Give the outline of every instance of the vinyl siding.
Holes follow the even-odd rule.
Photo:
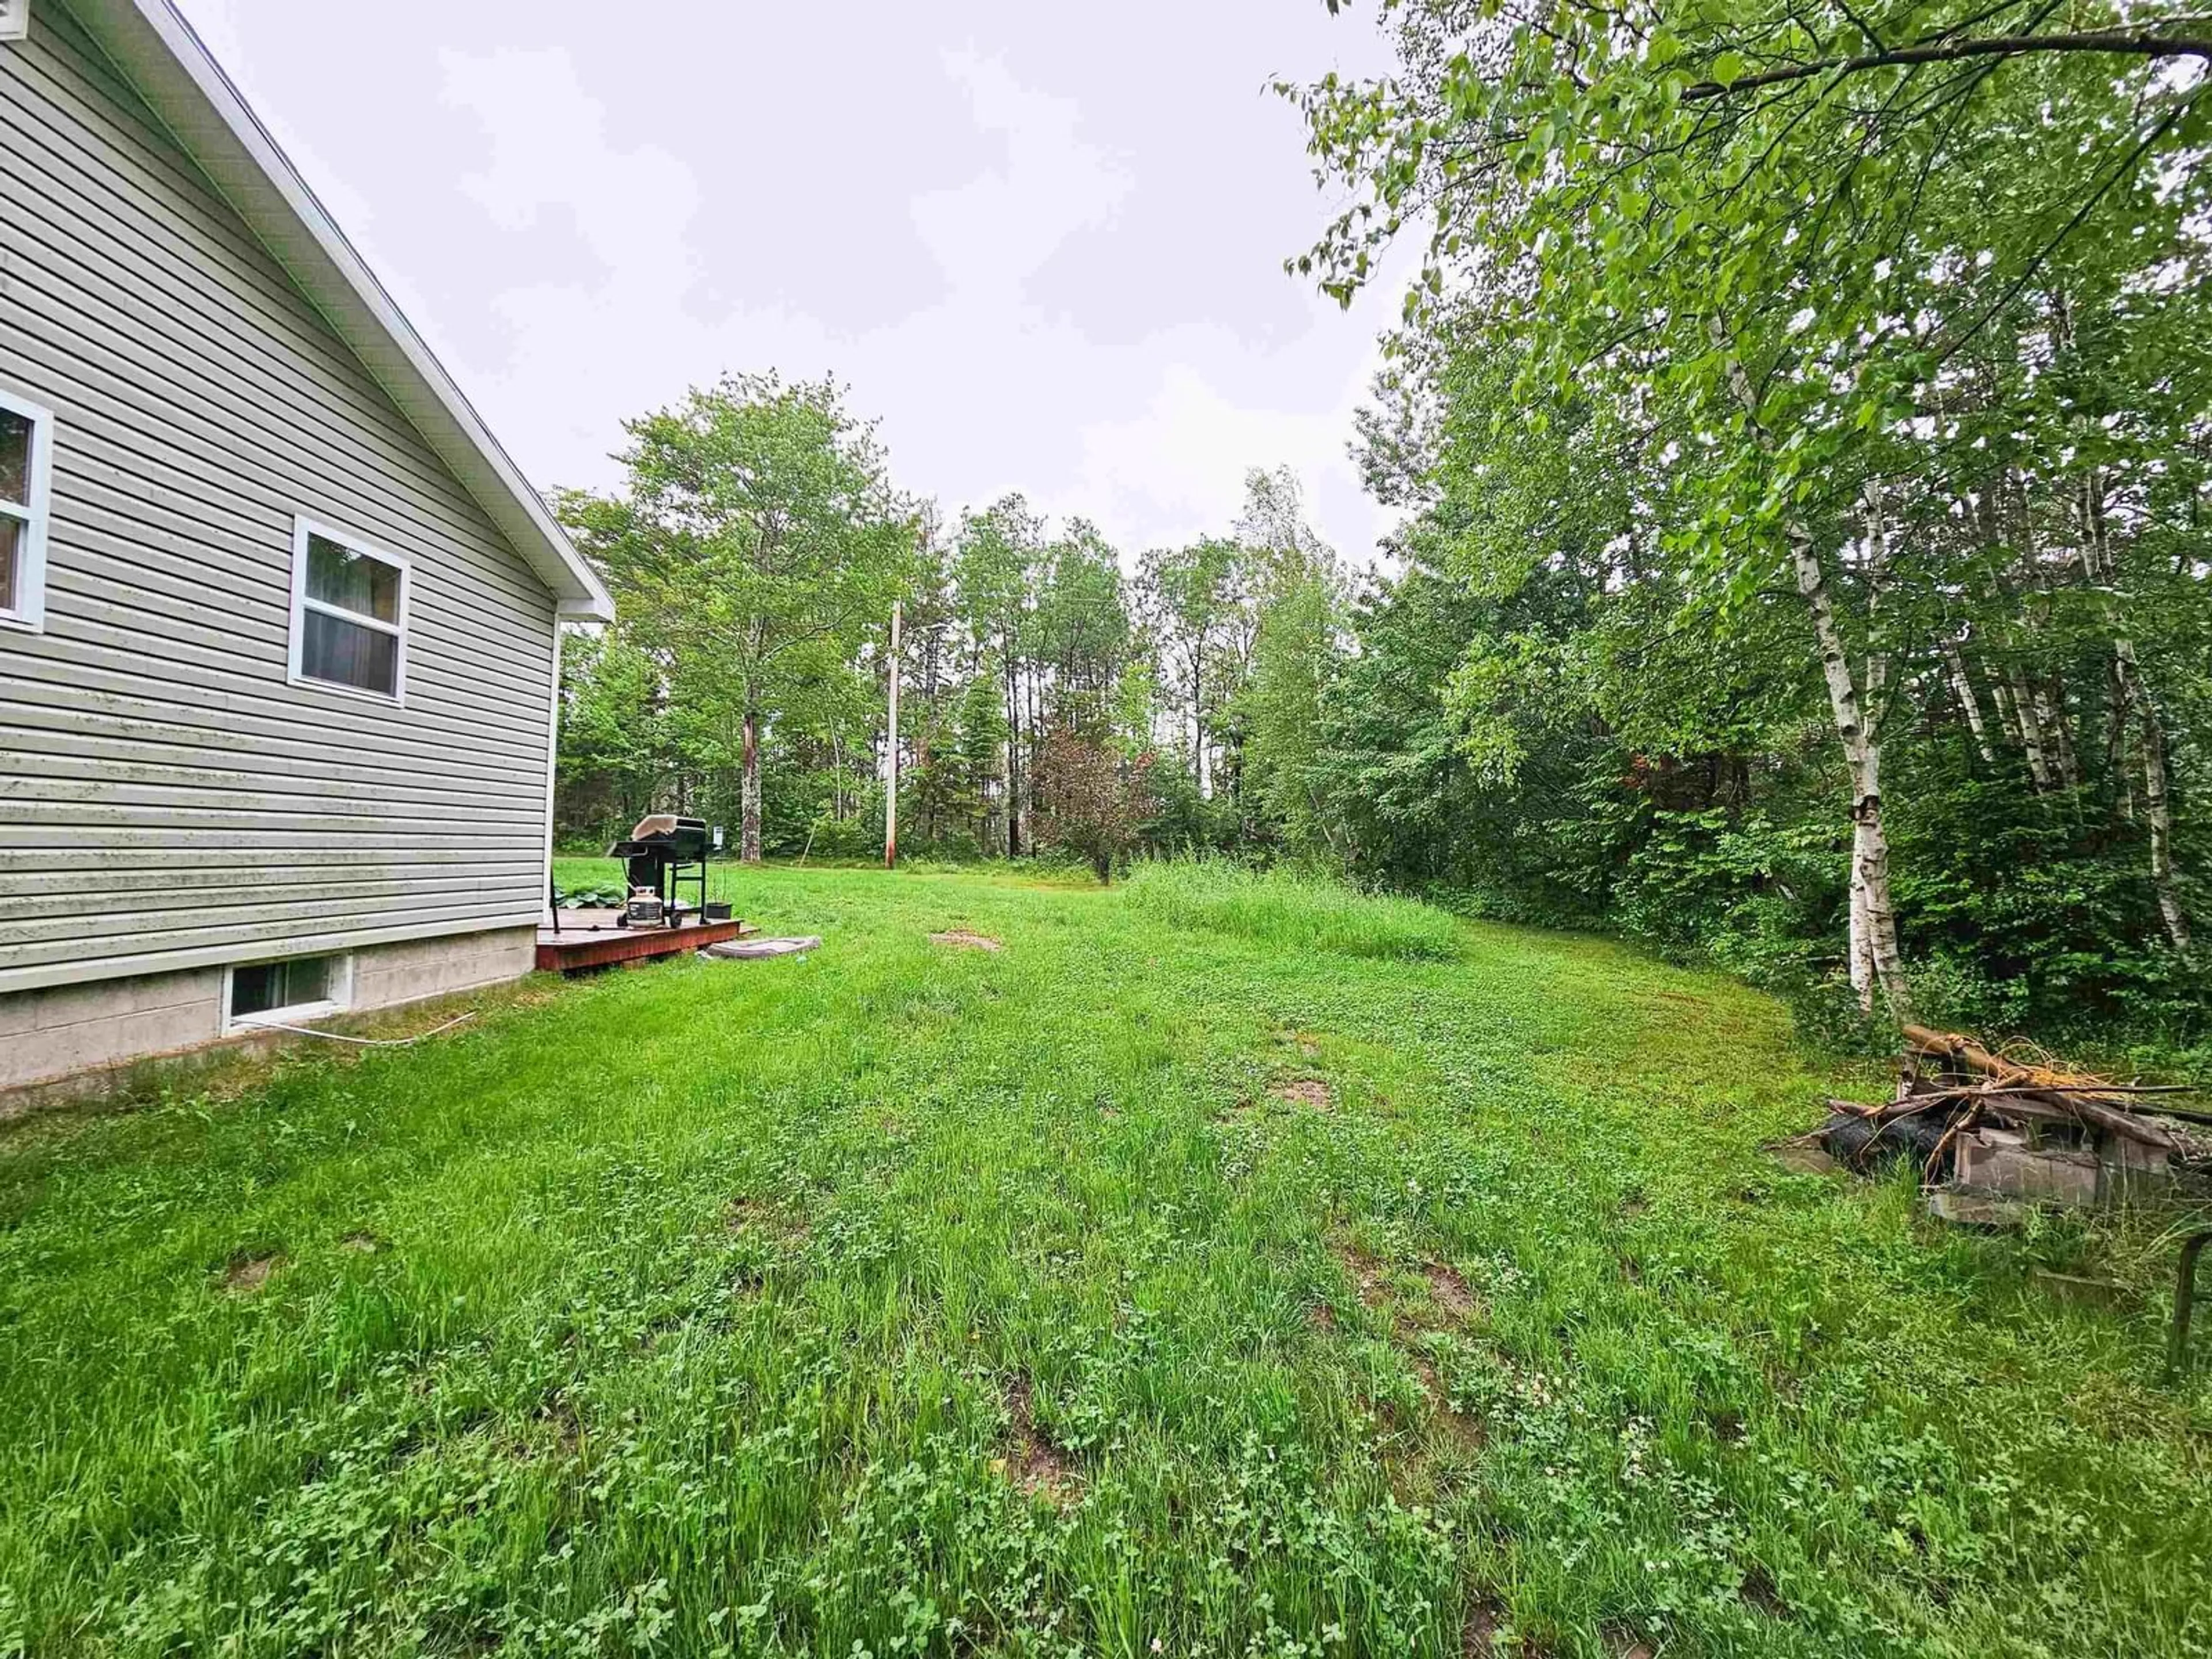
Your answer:
[[[44,632],[0,631],[0,992],[534,923],[542,904],[554,598],[57,3],[35,9],[31,38],[0,53],[0,385],[54,410],[56,441]],[[410,557],[412,572],[404,707],[288,684],[293,522],[302,514]]]

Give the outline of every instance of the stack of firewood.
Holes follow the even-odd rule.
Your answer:
[[[1967,1037],[1906,1025],[1906,1052],[1895,1097],[1881,1104],[1831,1100],[1832,1116],[1815,1138],[1830,1156],[1860,1171],[1904,1157],[1918,1162],[1925,1185],[1975,1187],[2012,1197],[2079,1202],[2110,1196],[2123,1184],[2162,1184],[2205,1163],[2212,1141],[2197,1126],[2212,1125],[2212,1115],[2180,1103],[2186,1089],[2120,1081],[2060,1068],[2043,1055],[1998,1054]]]

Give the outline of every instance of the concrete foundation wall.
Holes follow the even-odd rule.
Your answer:
[[[0,1112],[7,1108],[7,1094],[80,1079],[96,1088],[101,1072],[218,1043],[266,1040],[266,1033],[225,1033],[224,970],[211,968],[0,994]],[[365,1012],[509,981],[532,971],[536,930],[526,927],[369,946],[353,951],[349,1013]]]

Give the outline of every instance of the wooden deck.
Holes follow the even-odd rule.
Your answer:
[[[539,971],[575,972],[690,951],[739,938],[747,930],[739,920],[709,923],[690,922],[678,928],[622,928],[614,925],[620,912],[611,908],[561,911],[559,930],[541,927],[537,934],[536,966]]]

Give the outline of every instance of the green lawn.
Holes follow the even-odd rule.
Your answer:
[[[492,1000],[477,1024],[410,1051],[296,1060],[242,1098],[42,1119],[0,1134],[0,1653],[1387,1655],[1532,1654],[2171,1654],[2212,1648],[2212,1394],[2158,1386],[2164,1246],[2148,1221],[1998,1240],[1930,1229],[1906,1190],[1782,1172],[1759,1147],[1808,1123],[1832,1080],[1808,1069],[1777,1006],[1738,986],[1590,940],[1458,924],[1422,909],[1167,872],[1134,891],[978,876],[777,870],[726,878],[743,915],[826,941],[807,959],[660,964]],[[2061,1301],[2027,1277],[2035,1264],[2118,1276],[2112,1305]],[[952,929],[1003,941],[999,951],[932,943]]]

